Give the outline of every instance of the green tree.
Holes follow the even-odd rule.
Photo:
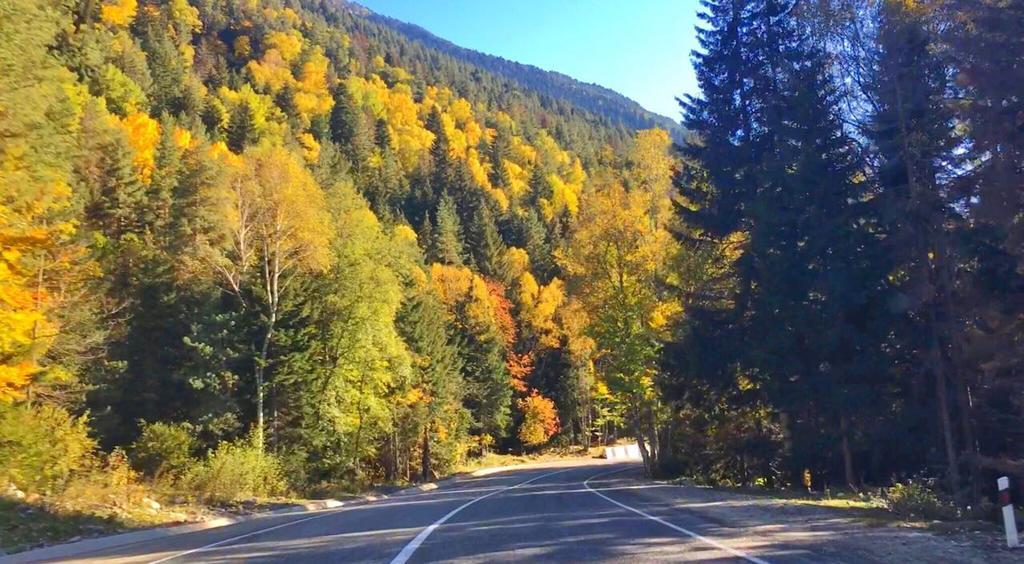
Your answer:
[[[453,199],[445,191],[439,199],[435,215],[435,225],[433,229],[433,238],[431,246],[430,258],[445,264],[462,265],[466,255],[464,247],[462,229]]]
[[[332,220],[327,210],[324,193],[300,159],[282,147],[265,144],[246,151],[240,164],[217,189],[216,202],[223,206],[224,221],[218,246],[207,249],[205,261],[231,293],[259,308],[262,330],[256,354],[254,371],[256,406],[255,440],[262,449],[264,442],[264,406],[266,374],[274,333],[287,296],[297,275],[304,272],[322,272],[331,265]]]
[[[248,101],[243,100],[231,111],[226,128],[226,141],[229,148],[237,153],[241,153],[249,146],[258,142],[259,137],[255,123],[256,117],[255,112]]]
[[[284,348],[290,351],[282,360],[277,384],[281,387],[281,407],[288,419],[282,440],[303,457],[314,481],[359,477],[376,452],[378,442],[391,431],[391,403],[399,400],[388,395],[410,377],[409,355],[395,325],[402,299],[402,284],[391,267],[390,241],[375,216],[351,185],[339,184],[330,191],[330,201],[338,229],[331,250],[331,270],[324,276],[307,279],[288,309],[296,313],[282,331]]]
[[[506,283],[510,283],[508,267],[506,260],[507,247],[501,237],[494,219],[494,215],[487,203],[481,200],[477,204],[473,222],[469,225],[470,237],[470,245],[474,259],[474,263],[485,276]]]
[[[413,376],[413,388],[420,391],[424,399],[410,409],[411,438],[420,440],[419,476],[425,481],[451,468],[464,454],[469,415],[463,406],[464,386],[459,350],[449,327],[445,309],[434,293],[428,290],[414,290],[404,303],[398,317],[398,328],[412,356]]]
[[[675,248],[665,224],[647,215],[650,204],[650,195],[638,191],[627,192],[615,178],[609,184],[599,187],[586,199],[561,264],[570,277],[573,292],[583,303],[589,319],[587,330],[597,344],[596,366],[611,391],[627,405],[633,431],[638,441],[647,471],[652,472],[658,458],[654,424],[658,407],[655,380],[665,322],[660,313],[670,304],[654,290]]]

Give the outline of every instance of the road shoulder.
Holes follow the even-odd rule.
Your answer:
[[[940,534],[924,529],[866,520],[860,514],[840,509],[806,505],[789,500],[745,494],[706,487],[679,485],[647,480],[636,470],[608,477],[590,484],[610,497],[673,522],[701,523],[701,533],[773,561],[772,555],[785,556],[782,560],[884,562],[944,562],[987,563],[1020,562],[1024,553],[1000,546],[997,534],[956,532]]]

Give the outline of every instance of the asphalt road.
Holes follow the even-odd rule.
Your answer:
[[[638,480],[637,464],[584,461],[508,471],[481,477],[463,477],[435,491],[398,496],[364,505],[308,513],[263,517],[221,528],[173,536],[79,556],[75,561],[98,562],[222,562],[244,560],[260,562],[376,562],[397,564],[447,561],[470,562],[632,562],[782,562],[893,561],[883,556],[845,551],[843,543],[853,538],[834,528],[798,535],[768,515],[766,524],[732,519],[732,514],[742,515],[743,507],[693,498],[673,503],[673,496],[690,488],[670,488]]]

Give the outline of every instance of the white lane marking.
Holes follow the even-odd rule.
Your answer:
[[[727,546],[716,541],[684,528],[673,524],[660,518],[615,500],[590,487],[589,482],[599,477],[622,472],[628,470],[628,468],[598,474],[589,478],[583,482],[584,487],[591,492],[620,507],[627,510],[652,520],[699,541],[703,542],[754,564],[769,564],[767,561],[747,554],[743,552]]]
[[[193,549],[175,554],[156,560],[150,562],[149,564],[159,564],[184,556],[201,552],[239,540],[286,527],[333,515],[354,508],[342,508],[344,509],[328,510],[321,514],[308,517],[265,528],[219,541]]]
[[[388,503],[379,503],[368,505],[338,508],[318,511],[319,514],[240,535],[219,541],[193,549],[175,554],[150,562],[149,564],[161,564],[180,557],[207,551],[214,548],[263,533],[321,518],[344,511],[350,511],[368,508],[390,507],[423,503],[429,503],[425,501],[399,501]],[[455,494],[480,491],[490,491],[497,494],[502,489],[490,488],[475,488],[467,490],[438,490],[426,493],[435,496],[446,493]],[[413,497],[425,494],[413,494],[406,497]]]
[[[435,530],[461,511],[474,504],[480,501],[503,492],[518,488],[546,477],[566,472],[577,468],[568,468],[562,470],[546,473],[508,487],[503,488],[473,499],[454,509],[421,531],[415,538],[411,540],[391,562],[391,564],[405,564],[411,557],[414,553]]]

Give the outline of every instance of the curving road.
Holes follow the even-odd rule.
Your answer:
[[[432,492],[407,494],[364,505],[308,513],[262,517],[226,527],[158,539],[79,556],[77,562],[222,562],[244,560],[260,562],[375,562],[396,564],[447,561],[470,562],[522,561],[531,562],[631,561],[654,562],[869,562],[930,560],[935,553],[914,548],[901,554],[884,549],[884,543],[857,536],[857,526],[814,518],[795,523],[776,511],[758,511],[736,499],[720,497],[711,490],[675,487],[641,481],[637,464],[577,461],[538,467],[515,469],[486,476],[459,478]]]

